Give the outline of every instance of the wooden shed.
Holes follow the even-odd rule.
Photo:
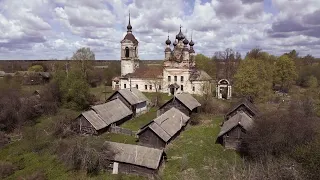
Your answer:
[[[190,118],[186,115],[177,109],[173,107],[172,108],[153,120],[153,121],[141,128],[139,132],[137,133],[139,137],[139,144],[145,146],[155,148],[163,149],[170,142],[176,137],[179,135],[179,134],[187,124]]]
[[[249,101],[245,99],[237,103],[226,113],[225,117],[225,121],[226,121],[239,112],[243,112],[247,113],[250,117],[253,117],[259,114],[259,111],[255,105]]]
[[[187,93],[181,93],[176,95],[160,107],[158,111],[157,110],[157,115],[159,116],[167,111],[173,107],[177,108],[178,109],[182,112],[189,116],[193,113],[199,112],[198,111],[198,109],[201,105],[191,94]]]
[[[151,178],[158,172],[159,168],[163,162],[167,158],[163,150],[136,145],[126,144],[106,141],[104,145],[108,148],[107,150],[112,152],[113,155],[111,157],[107,157],[111,162],[109,165],[110,170],[112,170],[112,174],[124,173],[131,174],[146,176]]]
[[[133,116],[136,116],[144,113],[148,111],[147,106],[149,101],[147,97],[141,92],[137,89],[136,88],[132,88],[130,89],[122,89],[117,91],[111,95],[108,99],[108,101],[116,99],[120,99],[128,108],[130,108],[133,113]]]
[[[252,126],[254,122],[252,118],[247,113],[243,112],[236,112],[238,113],[233,116],[227,121],[222,126],[216,142],[222,144],[225,148],[230,149],[236,149],[236,150],[240,148],[241,141],[243,136]]]
[[[98,135],[106,131],[109,126],[113,124],[118,125],[119,125],[128,120],[132,118],[132,111],[123,103],[119,99],[115,99],[104,104],[98,105],[91,107],[91,110],[84,112],[78,117],[77,117],[76,121],[73,126],[73,129],[77,132],[84,134]]]

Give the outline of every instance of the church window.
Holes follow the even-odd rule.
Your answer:
[[[152,90],[152,85],[149,85],[149,89]]]
[[[174,76],[174,81],[177,82],[177,76]]]
[[[168,82],[171,82],[171,76],[168,76]]]
[[[137,47],[135,47],[135,57],[137,57]]]
[[[125,49],[125,57],[129,57],[129,48],[127,46]]]
[[[145,85],[145,90],[147,90],[147,85]]]
[[[182,84],[181,87],[181,91],[185,91],[184,90],[183,88],[184,88]]]
[[[184,80],[184,76],[181,76],[181,82],[185,81]]]
[[[161,90],[161,85],[159,85],[159,90]]]
[[[192,91],[195,91],[195,86],[193,86],[192,89]]]
[[[136,84],[136,88],[138,89],[138,84]]]
[[[124,88],[126,88],[126,84],[124,84]]]

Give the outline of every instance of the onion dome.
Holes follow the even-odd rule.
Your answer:
[[[176,40],[173,44],[175,46],[178,44]]]
[[[181,27],[180,25],[180,30],[178,34],[176,35],[176,39],[181,40],[185,38],[185,37],[181,31]]]
[[[189,44],[190,46],[194,46],[194,41],[193,43],[192,38]]]
[[[167,44],[165,45],[170,45],[171,43],[170,39],[169,41],[169,35],[168,38],[165,43]]]
[[[185,45],[188,45],[189,41],[185,38],[183,42]]]
[[[129,22],[127,28],[127,32],[132,32],[132,27],[130,21],[130,12],[129,14]]]

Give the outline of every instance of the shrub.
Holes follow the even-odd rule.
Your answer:
[[[5,178],[9,176],[14,173],[17,168],[11,163],[10,162],[0,161],[0,178]]]
[[[199,99],[200,105],[201,103],[200,111],[204,113],[208,113],[216,115],[218,115],[226,113],[229,108],[229,104],[221,100],[217,100],[216,98],[209,96],[211,97],[200,97]]]
[[[10,139],[4,132],[0,131],[0,148],[9,143],[10,141]]]
[[[44,70],[43,66],[39,65],[34,65],[30,67],[29,67],[28,71],[39,72],[44,72]]]
[[[30,180],[46,180],[48,179],[46,173],[43,171],[37,171],[33,173],[25,178],[23,179]]]

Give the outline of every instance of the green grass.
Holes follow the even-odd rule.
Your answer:
[[[169,96],[168,93],[160,93],[161,97],[161,99],[164,103],[165,102],[171,99],[172,97],[173,96]],[[157,93],[153,92],[143,92],[146,97],[150,100],[152,100],[155,96],[156,98]]]
[[[126,122],[121,125],[121,127],[129,129],[135,131],[137,131],[142,127],[153,120],[155,117],[156,119],[157,109],[155,108],[151,108],[148,112],[137,117]]]
[[[203,117],[209,119],[205,121],[200,125],[196,126],[190,126],[184,131],[168,146],[166,151],[168,157],[168,161],[165,165],[165,169],[162,169],[161,176],[164,179],[221,179],[218,174],[214,174],[213,168],[217,168],[217,171],[223,171],[223,169],[219,169],[219,164],[227,162],[232,162],[239,159],[239,157],[235,152],[230,150],[226,150],[220,145],[215,143],[218,134],[220,130],[219,124],[222,120],[222,117],[213,118],[209,116]]]
[[[113,91],[111,86],[106,86],[100,85],[102,86],[93,87],[95,88],[90,88],[90,93],[91,93],[96,96],[99,101],[105,101],[106,99],[107,98],[115,92]]]

